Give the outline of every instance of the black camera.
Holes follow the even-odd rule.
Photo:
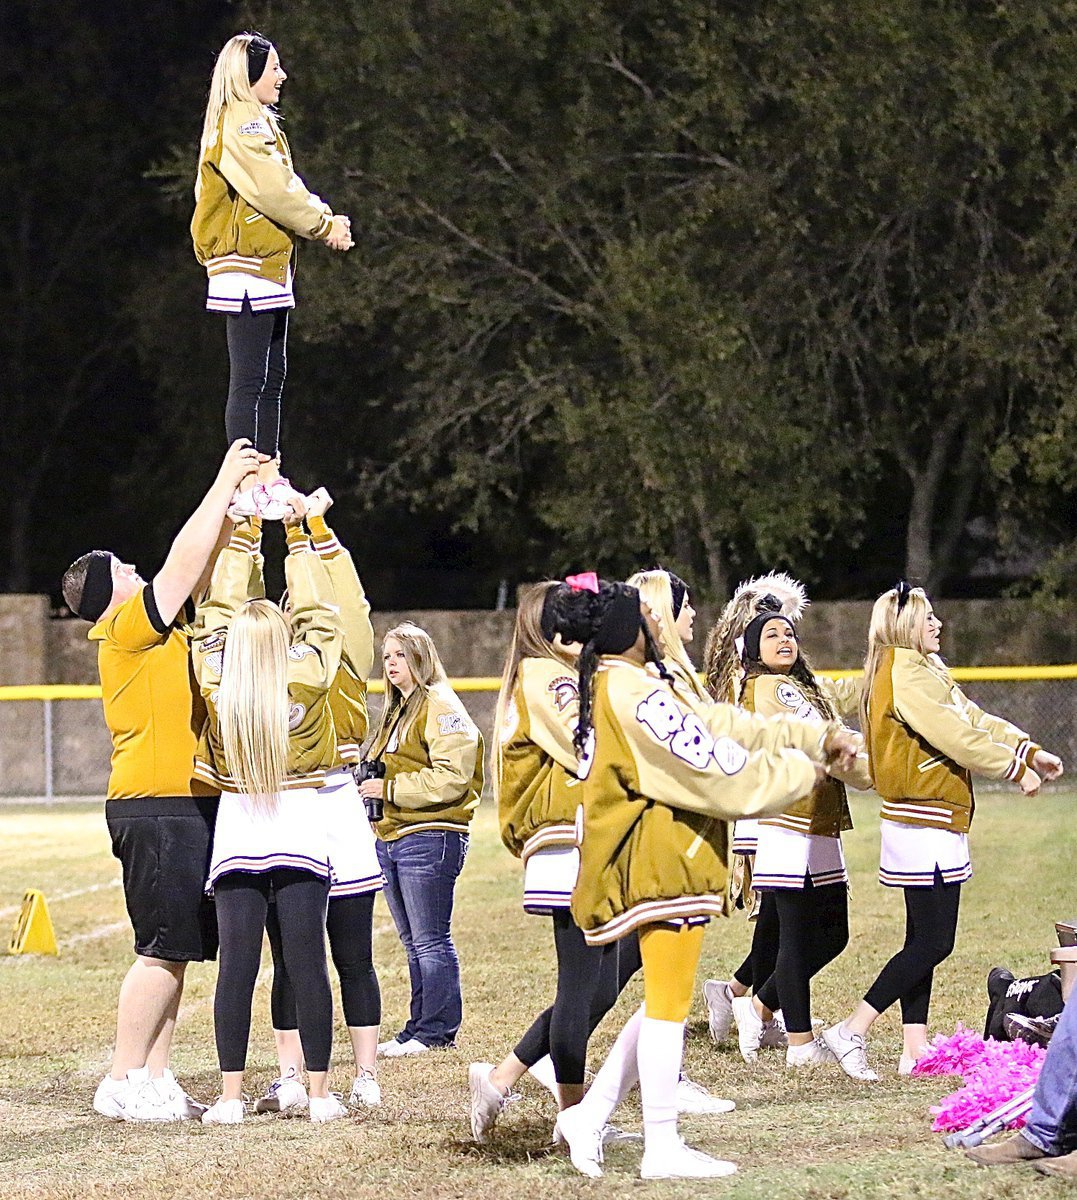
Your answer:
[[[370,779],[384,779],[386,775],[385,763],[379,759],[364,759],[352,770],[357,786]],[[371,797],[363,799],[368,819],[373,823],[382,821],[384,813],[383,799],[379,797]]]

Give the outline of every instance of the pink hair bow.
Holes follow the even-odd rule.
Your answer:
[[[593,570],[583,573],[566,576],[565,583],[574,590],[581,591],[586,590],[598,594],[600,590],[598,575]]]

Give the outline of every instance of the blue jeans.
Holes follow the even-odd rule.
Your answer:
[[[1021,1131],[1024,1138],[1050,1156],[1067,1154],[1077,1149],[1077,991],[1066,1006],[1051,1039],[1034,1095],[1032,1107],[1027,1126]]]
[[[463,866],[469,842],[467,834],[438,830],[409,833],[392,842],[377,841],[377,852],[386,883],[384,894],[407,956],[411,987],[410,1017],[396,1038],[402,1042],[413,1038],[431,1047],[452,1046],[463,1018],[459,962],[450,934],[455,882]]]

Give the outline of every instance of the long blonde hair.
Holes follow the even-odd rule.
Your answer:
[[[661,568],[634,573],[626,582],[639,591],[641,601],[647,605],[659,628],[660,638],[660,649],[664,658],[674,663],[693,689],[699,699],[707,700],[707,693],[699,681],[697,671],[676,628],[677,615],[673,610],[673,592],[669,574]]]
[[[434,684],[447,682],[447,676],[432,638],[425,630],[411,622],[405,622],[388,631],[383,639],[382,648],[391,637],[400,644],[415,687],[407,697],[390,680],[383,665],[384,703],[373,745],[377,754],[384,750],[393,727],[399,719],[401,737]]]
[[[211,78],[200,143],[199,164],[216,143],[221,114],[230,102],[258,103],[249,80],[247,49],[257,35],[249,32],[234,35],[224,46],[217,57]],[[195,182],[195,199],[199,195],[201,173],[199,169]],[[272,109],[262,106],[272,124],[274,118]]]
[[[922,631],[929,604],[928,597],[921,587],[910,588],[899,613],[898,607],[899,593],[896,587],[879,596],[873,606],[869,627],[867,652],[864,665],[863,690],[860,707],[861,728],[867,735],[870,694],[883,654],[888,647],[899,647],[914,650],[922,654],[926,654],[922,640]]]
[[[288,672],[289,624],[277,605],[263,598],[247,602],[234,616],[227,633],[217,707],[220,730],[228,772],[240,790],[251,796],[258,808],[273,812],[287,771],[290,702],[288,692]]]
[[[543,634],[541,626],[542,613],[545,600],[550,591],[561,586],[560,581],[544,581],[530,587],[521,595],[516,614],[513,631],[502,674],[495,712],[494,735],[491,751],[491,763],[496,795],[500,790],[501,766],[501,732],[518,675],[521,661],[525,658],[547,658],[563,664],[575,672],[576,664],[568,654],[558,650]]]

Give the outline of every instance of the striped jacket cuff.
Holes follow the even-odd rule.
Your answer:
[[[245,518],[235,525],[229,539],[228,548],[253,555],[257,554],[260,550],[262,531],[262,524],[260,516]]]
[[[342,547],[332,530],[328,526],[323,516],[315,516],[308,519],[308,526],[315,551],[323,558],[332,558],[341,552]]]
[[[1029,739],[1024,739],[1017,748],[1017,755],[1029,769],[1035,770],[1034,757],[1043,748]]]
[[[299,524],[286,526],[286,537],[288,554],[301,554],[311,549],[309,537]]]

